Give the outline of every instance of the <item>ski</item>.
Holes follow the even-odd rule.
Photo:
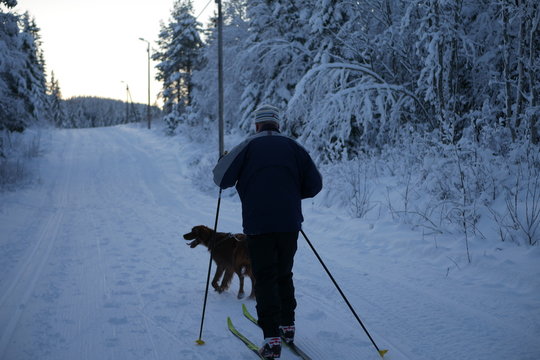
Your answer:
[[[259,350],[257,346],[237,330],[234,326],[229,316],[227,319],[228,329],[238,338],[252,351],[256,354],[259,359],[264,360],[268,360],[268,359],[260,355],[258,351]]]
[[[304,360],[311,360],[311,358],[303,351],[293,343],[288,343],[282,340],[282,344],[284,344],[291,349],[292,352]],[[242,304],[242,308],[244,316],[252,322],[257,325],[258,325],[257,319],[250,313],[245,305],[246,304]]]

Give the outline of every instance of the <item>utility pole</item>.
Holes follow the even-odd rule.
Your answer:
[[[223,123],[223,59],[222,36],[222,28],[223,24],[222,13],[222,7],[221,0],[214,0],[218,5],[218,98],[219,96],[218,105],[219,138],[219,158],[224,154],[224,147],[223,132],[224,128]],[[199,345],[206,344],[202,339],[203,326],[207,301],[208,290],[211,270],[212,262],[212,254],[211,252],[209,263],[207,280],[200,327],[199,338],[195,342]],[[221,199],[222,189],[220,189],[219,192],[218,202],[213,234],[215,234],[217,230],[218,219]]]
[[[221,0],[215,0],[218,5],[218,97],[219,95],[218,104],[218,112],[219,134],[219,156],[221,157],[224,153],[224,124],[223,115],[224,111],[223,68],[223,26],[222,5]]]
[[[129,123],[129,105],[130,107],[129,100],[130,96],[129,91],[129,87],[127,83],[128,82],[122,81],[121,82],[126,84],[126,117],[125,122],[126,124]]]
[[[145,39],[141,37],[141,38],[138,39],[147,43],[148,70],[147,73],[148,78],[147,85],[148,83],[147,90],[147,119],[148,129],[151,129],[151,123],[150,102],[150,42]]]

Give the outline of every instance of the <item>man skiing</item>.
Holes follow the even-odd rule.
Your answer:
[[[298,236],[303,218],[301,207],[301,200],[315,196],[322,189],[322,178],[313,161],[305,149],[292,139],[280,134],[279,128],[280,120],[278,108],[268,105],[263,105],[255,110],[256,135],[250,137],[221,158],[213,171],[215,183],[221,188],[236,186],[242,205],[243,228],[247,238],[255,281],[258,321],[263,331],[264,341],[259,351],[262,357],[277,359],[281,353],[281,340],[292,343],[294,339],[295,327],[294,323],[296,304],[292,271]]]

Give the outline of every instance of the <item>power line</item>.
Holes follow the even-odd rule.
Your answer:
[[[195,19],[198,20],[200,16],[201,16],[208,6],[212,1],[213,0],[209,0],[202,10],[199,14]]]

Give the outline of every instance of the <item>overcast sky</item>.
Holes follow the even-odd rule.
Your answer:
[[[168,22],[174,1],[175,0],[19,0],[15,9],[19,14],[28,10],[35,19],[41,33],[48,75],[53,71],[60,84],[63,98],[82,95],[126,100],[126,84],[128,85],[134,102],[147,103],[147,44],[138,38],[143,37],[154,44],[158,37],[161,21]],[[194,0],[194,15],[198,16],[207,5],[199,20],[204,26],[217,7],[214,0]],[[161,85],[152,79],[155,77],[154,62],[151,62],[151,104],[155,102]]]

